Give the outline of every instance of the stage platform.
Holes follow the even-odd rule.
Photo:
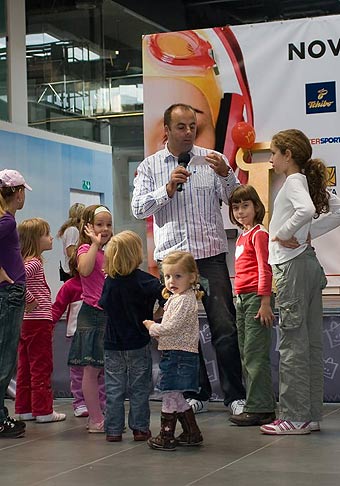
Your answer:
[[[324,321],[323,325],[324,347],[324,402],[340,402],[340,295],[325,295],[323,300],[324,302]],[[69,385],[69,370],[66,363],[71,340],[65,337],[65,332],[66,328],[65,321],[59,321],[56,326],[54,336],[54,363],[53,386],[56,398],[65,398],[71,396]],[[223,399],[219,384],[218,372],[216,363],[215,354],[211,344],[211,336],[205,313],[202,305],[200,305],[199,315],[200,325],[200,338],[209,378],[212,386],[212,400],[218,401]],[[276,319],[273,327],[271,356],[274,391],[278,396],[278,379],[279,357],[278,349],[279,341],[279,330]],[[155,385],[159,377],[158,363],[159,361],[159,355],[155,341],[152,348],[153,357],[153,380]],[[152,398],[159,398],[158,394],[154,393]]]

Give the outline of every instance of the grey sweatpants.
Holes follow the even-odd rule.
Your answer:
[[[319,421],[322,415],[323,393],[323,342],[322,338],[323,324],[322,291],[327,282],[323,270],[316,257],[313,247],[308,247],[302,254],[291,260],[279,265],[273,265],[273,274],[277,288],[277,301],[279,309],[280,343],[279,350],[280,358],[279,419],[294,421]]]

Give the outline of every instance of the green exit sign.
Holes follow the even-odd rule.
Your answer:
[[[92,190],[91,189],[91,181],[83,180],[82,183],[82,189],[88,191]]]

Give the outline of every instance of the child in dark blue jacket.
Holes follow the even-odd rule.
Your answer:
[[[110,442],[121,442],[125,421],[124,399],[129,397],[130,405],[128,419],[129,428],[133,431],[134,440],[139,441],[147,440],[151,435],[149,428],[150,418],[149,397],[152,385],[152,364],[149,333],[142,323],[146,319],[152,319],[154,306],[157,299],[162,306],[165,302],[161,294],[163,287],[157,278],[143,271],[138,268],[143,260],[142,242],[140,237],[132,231],[124,231],[113,236],[105,249],[106,262],[105,269],[107,275],[99,305],[107,312],[107,320],[104,343],[104,364],[107,405],[105,419],[106,439]]]

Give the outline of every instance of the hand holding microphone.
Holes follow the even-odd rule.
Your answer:
[[[171,199],[177,191],[181,192],[183,189],[183,185],[187,180],[190,175],[190,173],[186,171],[187,166],[190,160],[190,155],[188,152],[184,152],[178,155],[178,164],[175,168],[171,173],[170,179],[166,186],[167,194]],[[182,166],[185,170],[181,169]]]
[[[186,169],[190,160],[190,155],[188,152],[184,152],[180,154],[178,158],[178,164]],[[183,183],[179,183],[177,186],[177,191],[180,192],[183,190]]]

